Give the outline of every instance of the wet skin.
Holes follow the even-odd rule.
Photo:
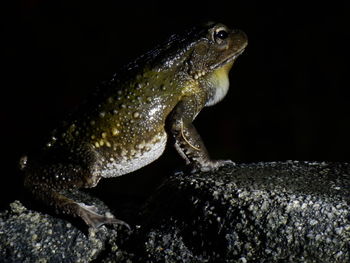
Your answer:
[[[176,149],[193,171],[205,171],[215,169],[232,161],[219,161],[211,160],[201,139],[192,123],[203,107],[214,105],[225,97],[229,86],[228,74],[235,60],[244,50],[247,44],[247,36],[240,30],[231,30],[221,23],[208,23],[194,27],[182,34],[173,35],[164,43],[119,70],[110,81],[98,87],[88,100],[53,132],[37,154],[25,156],[21,159],[21,166],[25,174],[25,185],[35,197],[52,206],[59,212],[81,217],[88,225],[95,228],[104,224],[119,223],[128,225],[122,221],[110,216],[99,215],[96,208],[73,200],[64,195],[64,190],[95,187],[101,178],[121,176],[136,170],[154,161],[163,153],[167,139],[172,139]]]

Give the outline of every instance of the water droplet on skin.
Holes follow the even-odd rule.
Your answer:
[[[117,110],[113,110],[113,114],[115,115],[119,113],[118,112]]]
[[[134,118],[138,118],[140,116],[139,112],[134,112],[133,116]]]
[[[121,105],[122,108],[126,108],[126,105],[124,104]]]
[[[102,138],[106,138],[107,134],[106,132],[102,132],[101,136]]]
[[[104,113],[106,112],[100,112],[99,115],[101,118],[104,118],[106,114]]]

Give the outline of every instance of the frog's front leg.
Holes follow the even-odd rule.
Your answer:
[[[169,117],[170,127],[170,131],[175,140],[175,147],[180,155],[185,159],[187,165],[192,166],[192,173],[198,170],[203,171],[207,171],[215,169],[226,164],[232,164],[233,162],[229,160],[211,160],[207,150],[200,136],[196,130],[192,122],[202,107],[199,106],[200,104],[196,98],[189,97],[180,101],[174,109]]]

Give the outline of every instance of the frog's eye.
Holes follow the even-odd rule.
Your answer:
[[[229,34],[228,33],[225,29],[221,28],[217,29],[214,33],[214,39],[216,42],[216,43],[220,44],[227,38]]]

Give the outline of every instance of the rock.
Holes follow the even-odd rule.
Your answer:
[[[90,262],[97,257],[105,247],[106,241],[115,239],[119,236],[115,230],[107,230],[105,226],[98,229],[89,229],[79,228],[74,224],[69,221],[36,211],[30,210],[23,206],[22,202],[16,201],[10,204],[10,210],[0,213],[0,254],[1,262],[38,262],[42,263],[49,262]],[[101,202],[88,196],[84,193],[80,193],[81,200],[88,200],[92,203],[100,208],[105,208]]]
[[[151,227],[146,236],[145,250],[150,262],[181,262],[182,258],[186,262],[350,262],[350,215],[349,211],[350,191],[350,165],[344,164],[285,162],[287,163],[264,163],[227,167],[217,172],[178,176],[173,178],[164,186],[150,206],[157,204],[149,210],[153,211]]]
[[[117,229],[103,227],[87,234],[65,220],[27,209],[17,201],[11,204],[11,209],[0,214],[0,255],[4,262],[72,262],[125,262],[350,262],[350,165],[337,163],[283,162],[270,163],[244,164],[224,167],[218,171],[194,174],[176,174],[164,183],[142,208],[136,220],[140,226],[130,233],[121,228]]]

